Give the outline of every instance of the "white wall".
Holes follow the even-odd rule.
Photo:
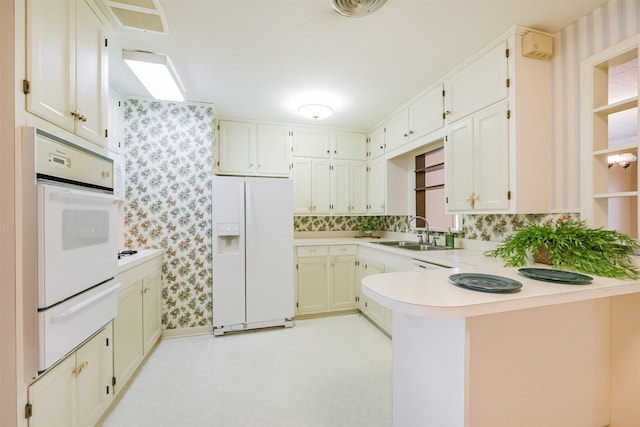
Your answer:
[[[585,59],[640,32],[640,1],[610,0],[607,4],[595,10],[567,27],[556,35],[552,63],[552,152],[552,171],[554,171],[552,194],[552,208],[554,212],[579,212],[580,208],[580,79],[580,62]]]

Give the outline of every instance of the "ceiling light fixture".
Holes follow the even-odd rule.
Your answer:
[[[328,0],[333,9],[342,15],[348,17],[359,17],[367,15],[381,8],[385,4],[386,0]]]
[[[638,158],[633,154],[629,153],[620,154],[608,156],[608,167],[617,166],[625,168],[625,169],[629,167],[631,163],[636,162]]]
[[[136,76],[149,92],[154,99],[180,102],[184,101],[184,97],[182,93],[182,85],[169,59],[166,55],[148,52],[123,49],[122,54],[123,59]]]
[[[325,105],[319,104],[306,104],[299,107],[298,110],[299,113],[304,116],[311,119],[318,120],[323,119],[332,115],[333,113],[333,109]]]

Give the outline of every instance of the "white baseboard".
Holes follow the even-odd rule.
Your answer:
[[[183,337],[203,335],[209,334],[213,334],[213,326],[200,326],[202,327],[180,328],[170,329],[166,329],[162,331],[162,339],[174,338]]]

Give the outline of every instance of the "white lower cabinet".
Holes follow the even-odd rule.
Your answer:
[[[113,322],[114,331],[113,372],[115,394],[119,393],[128,382],[144,358],[153,347],[160,337],[161,333],[161,275],[162,257],[160,251],[157,256],[129,268],[121,269],[117,277],[122,285],[118,294],[118,313]]]
[[[358,265],[358,279],[357,290],[358,308],[366,317],[390,335],[392,332],[392,311],[371,299],[361,292],[361,281],[364,277],[375,274],[385,273],[399,271],[409,271],[414,268],[411,258],[392,254],[366,247],[360,247],[357,265]]]
[[[361,293],[360,299],[364,300],[364,308],[363,312],[368,318],[386,331],[390,333],[385,324],[385,312],[387,309],[364,294]],[[360,263],[364,266],[362,278],[370,275],[383,273],[385,272],[385,268],[384,264],[371,260],[372,259],[361,258]]]
[[[296,314],[313,314],[333,312],[352,309],[356,308],[355,286],[356,272],[356,261],[357,245],[337,245],[323,246],[301,246],[296,249],[296,287],[297,293]]]
[[[108,325],[58,364],[45,373],[28,388],[29,401],[26,411],[30,427],[58,427],[91,426],[96,424],[113,399],[112,379],[113,375],[113,354],[112,323]]]

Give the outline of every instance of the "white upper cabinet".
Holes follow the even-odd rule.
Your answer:
[[[334,159],[355,160],[366,160],[367,146],[367,139],[366,134],[357,132],[337,130],[333,132],[333,144],[332,155]]]
[[[550,65],[548,61],[523,57],[521,51],[522,29],[517,28],[512,35],[488,48],[486,52],[448,80],[452,89],[446,89],[446,104],[454,106],[447,118],[445,145],[445,188],[447,213],[545,213],[551,210],[550,153]]]
[[[401,147],[409,142],[409,114],[407,109],[403,109],[395,115],[388,119],[385,124],[385,136],[386,152],[389,152]]]
[[[63,0],[31,1],[27,1],[27,73],[25,87],[27,110],[32,113],[90,142],[84,147],[106,155],[107,149],[107,140],[106,135],[108,90],[106,33],[102,23],[90,7],[83,1],[67,1]]]
[[[300,158],[294,157],[292,174],[293,176],[294,198],[294,214],[329,214],[331,211],[330,207],[331,203],[331,166],[328,159]]]
[[[385,130],[383,125],[378,127],[369,133],[367,144],[368,143],[367,155],[370,160],[378,157],[384,155],[385,151]]]
[[[383,155],[369,161],[367,168],[367,210],[369,214],[384,214],[386,211],[385,205],[386,195],[386,161]]]
[[[495,211],[509,209],[509,121],[507,117],[508,106],[506,100],[451,126],[448,132],[445,166],[447,177],[445,190],[448,200],[447,208],[449,212],[470,211]]]
[[[367,209],[367,187],[366,183],[367,175],[366,171],[367,169],[366,162],[362,161],[334,160],[331,166],[331,193],[332,197],[331,212],[335,214],[359,214],[366,213]]]
[[[219,174],[250,176],[265,176],[288,177],[290,172],[290,128],[285,125],[276,125],[250,122],[221,120],[219,124],[219,132],[216,167],[215,172]]]
[[[329,129],[324,128],[307,127],[300,126],[296,127],[293,127],[292,144],[293,157],[304,157],[325,158],[329,158],[331,153],[331,141]]]
[[[256,123],[246,122],[227,121],[221,120],[218,125],[219,129],[218,145],[216,166],[219,173],[240,174],[253,174],[255,170],[256,127]]]
[[[457,73],[445,80],[445,113],[448,123],[452,123],[466,116],[508,97],[508,82],[507,41],[498,44],[489,51],[463,68]]]
[[[444,127],[443,108],[443,92],[442,85],[438,84],[414,99],[407,108],[402,109],[386,121],[385,126],[386,129],[385,134],[386,152],[391,152],[434,132]]]
[[[420,138],[444,127],[443,106],[443,89],[442,85],[438,85],[429,90],[409,105],[409,132],[410,140],[414,141]]]
[[[289,172],[291,145],[291,131],[289,126],[265,124],[257,124],[257,151],[256,174],[268,176],[289,176]]]

